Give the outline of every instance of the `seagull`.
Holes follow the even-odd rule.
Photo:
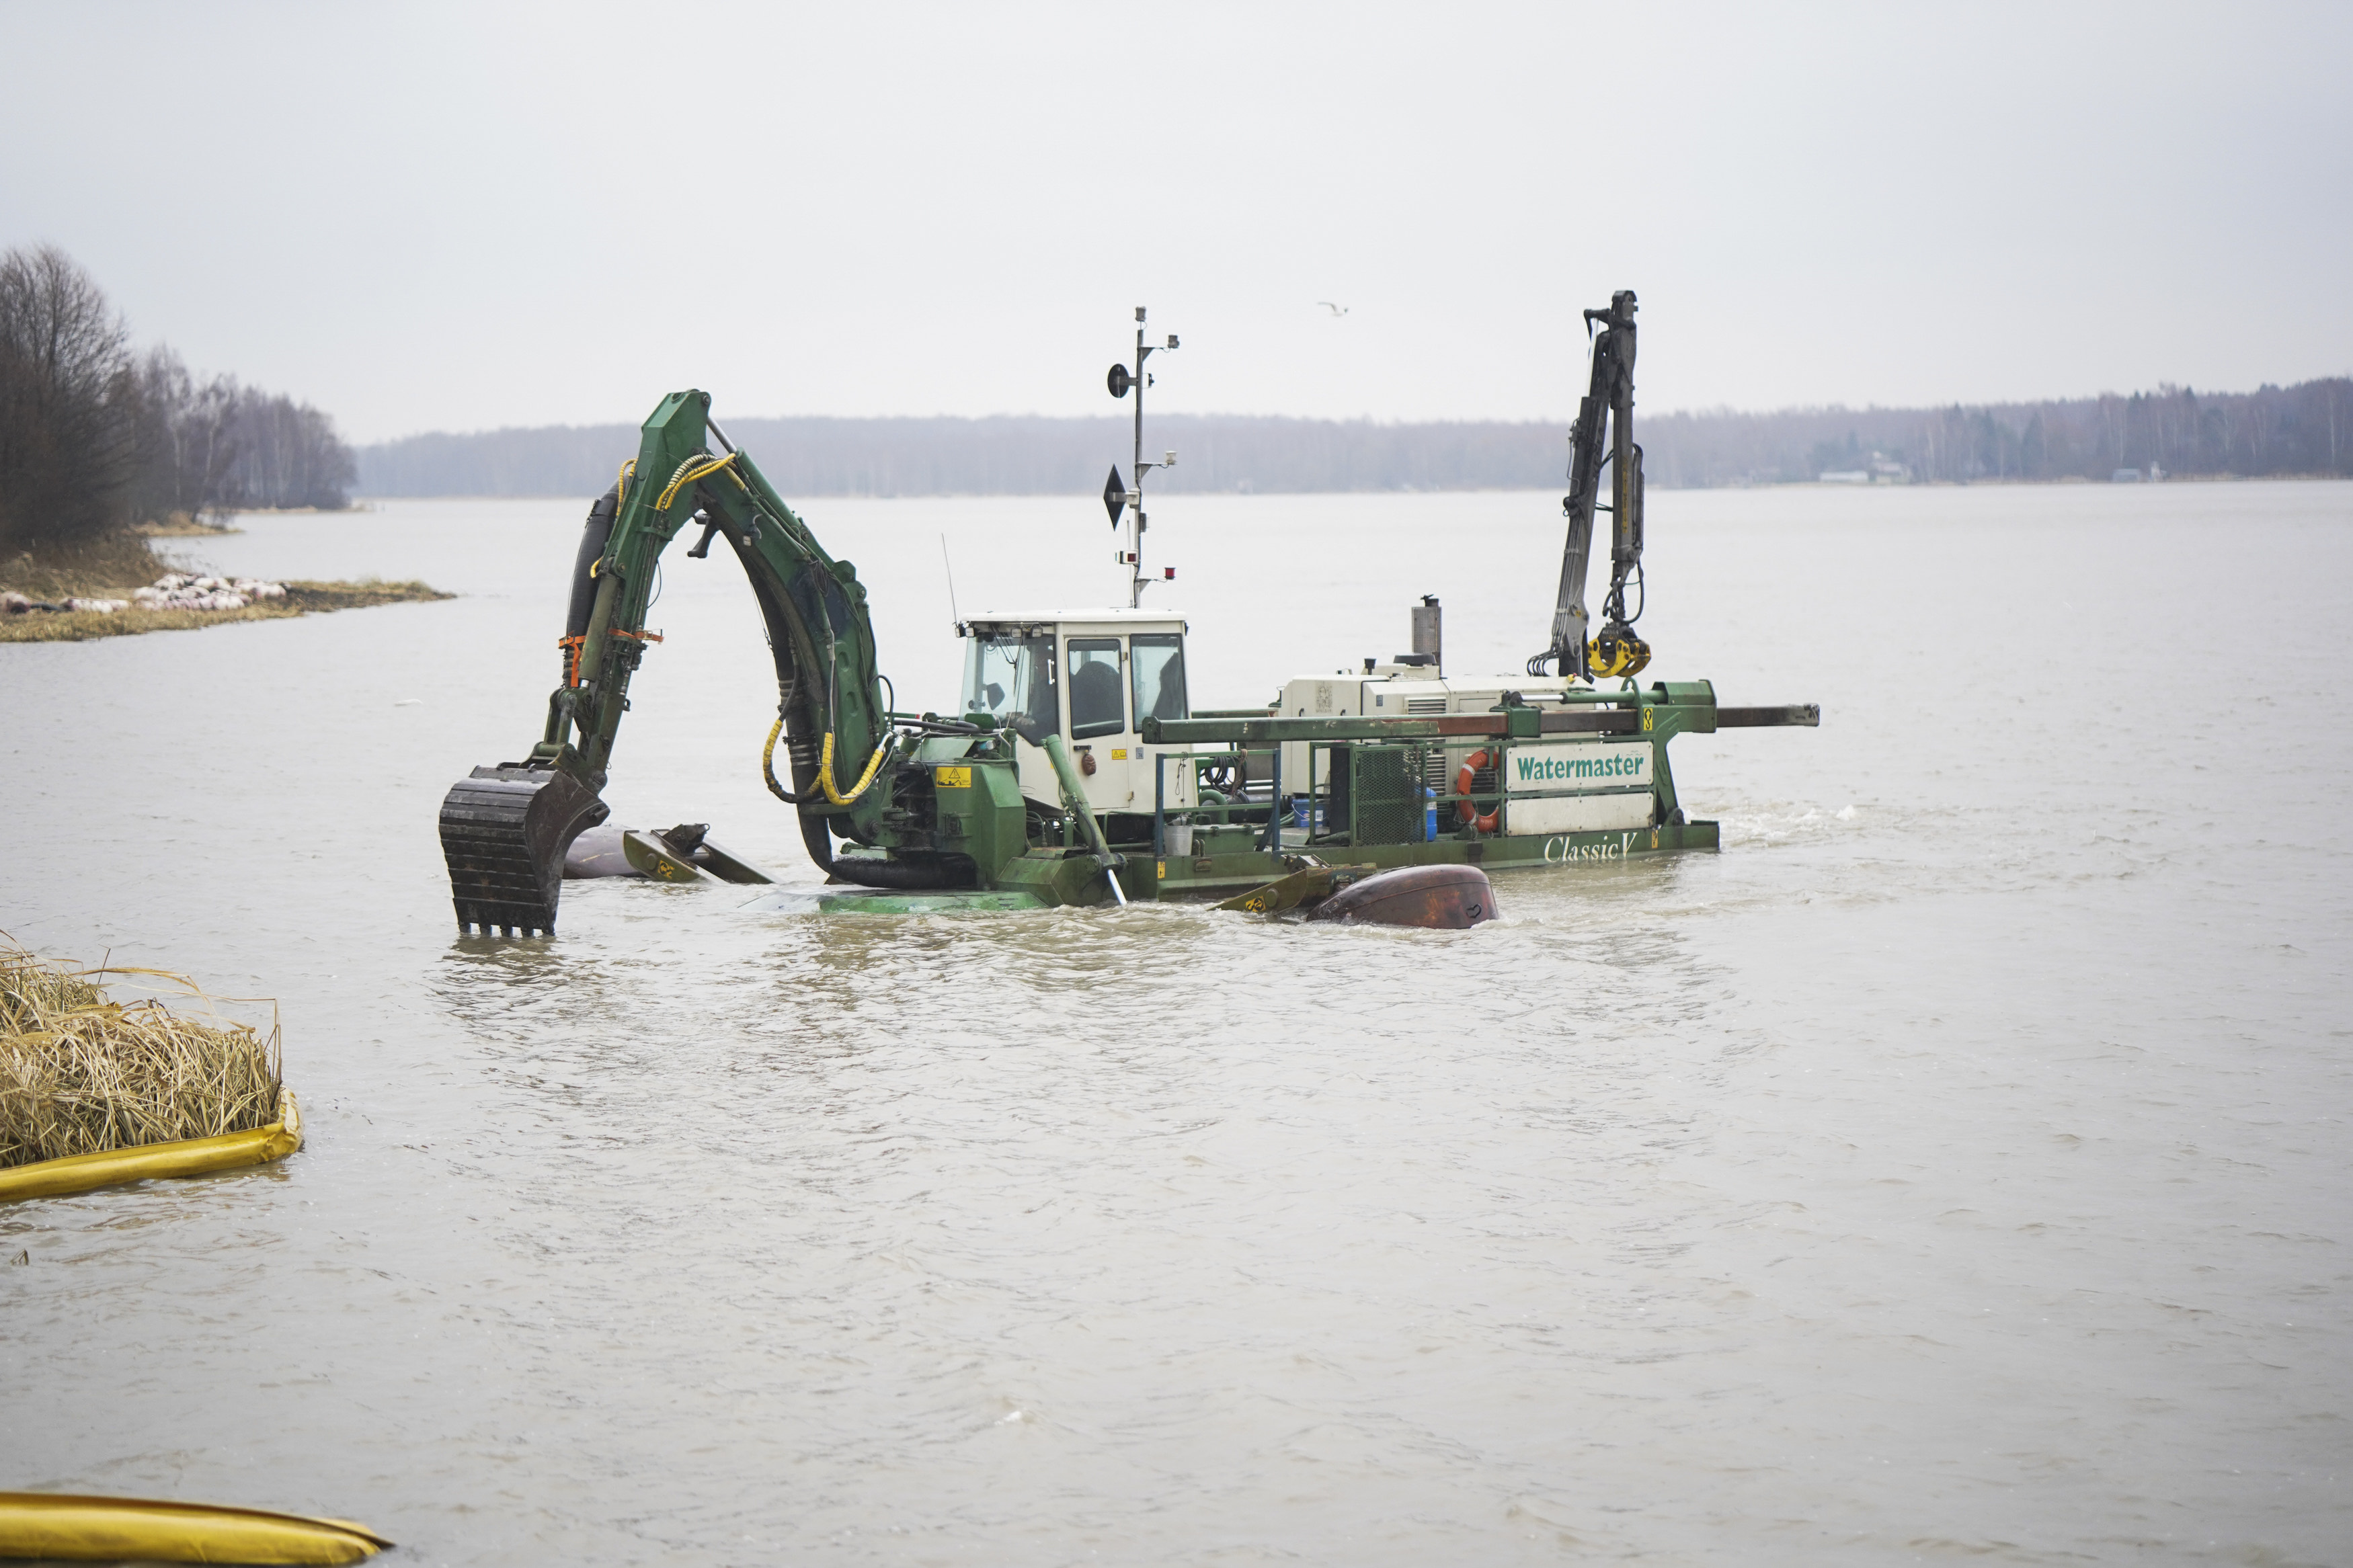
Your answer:
[[[1316,302],[1329,310],[1335,319],[1345,317],[1348,312],[1348,308],[1327,300],[1320,300]]]

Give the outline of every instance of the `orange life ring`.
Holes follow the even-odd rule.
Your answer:
[[[1491,757],[1490,752],[1483,748],[1472,753],[1459,770],[1455,793],[1459,795],[1468,795],[1472,793],[1475,773],[1480,767],[1501,764],[1500,753]],[[1455,803],[1461,821],[1474,824],[1480,834],[1493,834],[1498,826],[1499,810],[1492,810],[1483,815],[1478,814],[1476,806],[1468,799]]]

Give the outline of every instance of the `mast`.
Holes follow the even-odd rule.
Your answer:
[[[1130,481],[1123,481],[1114,465],[1106,486],[1103,499],[1115,528],[1120,524],[1124,510],[1126,514],[1125,543],[1118,557],[1131,573],[1130,608],[1140,607],[1141,592],[1149,583],[1143,565],[1143,536],[1148,525],[1143,504],[1145,476],[1151,468],[1173,467],[1177,456],[1168,450],[1158,464],[1141,458],[1144,391],[1153,383],[1145,367],[1147,358],[1163,348],[1173,352],[1180,346],[1177,334],[1167,334],[1162,346],[1145,343],[1146,307],[1139,306],[1134,310],[1136,323],[1134,367],[1114,363],[1106,376],[1107,390],[1115,397],[1135,395]],[[1174,577],[1173,568],[1166,570],[1165,577]]]
[[[1136,329],[1135,337],[1134,428],[1131,473],[1134,477],[1134,502],[1131,522],[1127,559],[1131,576],[1131,608],[1140,607],[1142,585],[1141,552],[1146,521],[1142,503],[1145,466],[1141,457],[1141,437],[1146,379],[1144,365],[1152,350],[1144,341],[1146,309],[1141,306],[1135,308]]]

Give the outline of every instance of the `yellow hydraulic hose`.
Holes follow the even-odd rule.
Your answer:
[[[37,1162],[0,1171],[0,1201],[73,1194],[106,1186],[158,1178],[182,1177],[273,1162],[301,1148],[302,1138],[299,1108],[290,1090],[280,1089],[279,1121],[262,1128],[196,1140],[183,1140]],[[254,1561],[296,1561],[289,1558]]]
[[[776,780],[776,737],[784,733],[784,717],[779,716],[767,731],[767,744],[760,748],[760,777],[767,781],[767,792],[790,807],[797,803]]]
[[[683,486],[733,465],[736,454],[730,453],[728,457],[702,461],[698,467],[696,458],[691,458],[683,461],[656,501],[655,510],[659,512],[669,508],[677,493]]]
[[[835,743],[835,736],[829,732],[824,739],[821,752],[818,783],[826,797],[836,805],[850,804],[860,797],[871,785],[889,748],[888,739],[878,745],[857,784],[846,794],[839,791],[834,784],[831,770]],[[773,769],[773,756],[775,746],[784,728],[784,720],[780,717],[773,725],[763,752],[763,774],[768,789],[781,799],[787,799],[787,794],[777,779]]]
[[[772,727],[763,752],[763,772],[765,782],[771,792],[780,799],[786,799],[789,805],[788,794],[779,783],[773,770],[773,754],[776,744],[784,728],[785,722],[781,715]]]
[[[827,798],[835,805],[847,805],[860,797],[872,783],[889,747],[888,736],[878,744],[857,784],[846,794],[839,792],[833,782],[831,767],[835,746],[835,735],[829,731],[823,741],[818,774],[818,782]]]
[[[362,1561],[393,1543],[355,1523],[244,1509],[155,1500],[0,1491],[0,1557],[116,1562],[126,1560],[216,1563],[290,1564],[346,1564]]]

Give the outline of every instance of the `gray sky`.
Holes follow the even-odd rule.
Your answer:
[[[144,340],[168,340],[194,363],[318,402],[362,441],[429,429],[639,419],[667,389],[701,384],[734,414],[1119,413],[1100,384],[1143,302],[1186,347],[1162,362],[1156,409],[1394,418],[1564,418],[1582,387],[1581,309],[1630,286],[1643,300],[1641,395],[1646,410],[1999,399],[2184,384],[2231,390],[2353,370],[2353,5],[73,5],[0,0],[11,68],[0,105],[0,242],[54,241],[91,268]]]

